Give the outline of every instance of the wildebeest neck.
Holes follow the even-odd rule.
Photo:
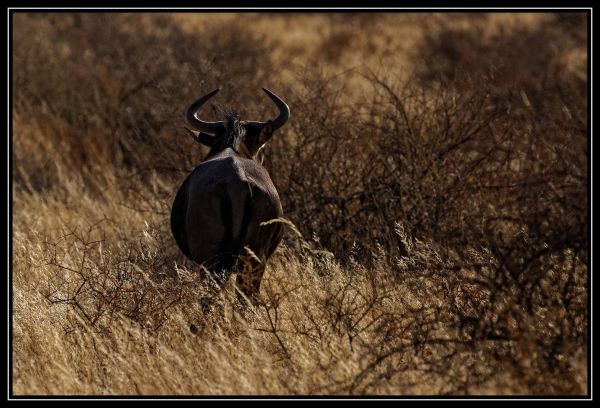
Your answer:
[[[229,108],[223,108],[224,115],[225,129],[223,134],[220,139],[211,149],[205,160],[210,158],[230,148],[236,153],[247,158],[251,158],[251,155],[247,147],[244,142],[246,135],[246,131],[245,122],[241,121],[238,113]]]

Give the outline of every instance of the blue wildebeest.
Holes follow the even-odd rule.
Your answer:
[[[255,303],[266,262],[281,241],[282,228],[280,223],[260,224],[267,221],[284,216],[279,195],[266,169],[255,158],[261,148],[272,136],[273,132],[285,124],[291,114],[288,105],[279,97],[267,89],[262,88],[278,108],[280,113],[275,119],[266,121],[242,121],[234,111],[227,110],[222,121],[212,122],[202,120],[197,117],[198,110],[221,89],[216,89],[192,103],[187,112],[187,120],[196,130],[188,130],[198,142],[210,147],[209,153],[185,180],[176,195],[171,212],[171,229],[179,248],[190,259],[206,267],[218,287],[222,287],[233,272],[237,272],[237,286],[246,297]]]

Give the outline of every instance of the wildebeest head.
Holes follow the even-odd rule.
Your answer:
[[[279,97],[264,87],[264,92],[274,101],[280,112],[277,118],[265,122],[259,121],[242,121],[237,113],[229,109],[224,110],[224,121],[210,122],[202,120],[197,117],[198,111],[206,101],[220,91],[220,87],[193,102],[188,109],[187,114],[188,121],[196,130],[187,129],[197,141],[211,148],[206,158],[213,156],[229,147],[239,154],[249,158],[254,158],[263,145],[270,139],[274,131],[283,126],[288,119],[290,114],[289,106]]]

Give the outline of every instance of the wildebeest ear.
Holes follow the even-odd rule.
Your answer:
[[[271,138],[273,131],[273,125],[271,120],[268,120],[261,130],[259,137],[259,143],[261,146],[265,143]]]
[[[215,137],[212,136],[208,134],[198,131],[192,130],[186,127],[185,128],[192,136],[196,141],[207,146],[211,147],[214,145],[215,141]]]

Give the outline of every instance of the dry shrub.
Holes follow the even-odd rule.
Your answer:
[[[346,265],[292,233],[271,265],[264,281],[259,305],[240,316],[232,283],[220,295],[220,308],[203,317],[200,302],[202,292],[200,276],[179,266],[177,279],[164,275],[164,256],[151,228],[144,229],[138,243],[121,246],[127,257],[113,250],[122,243],[108,240],[113,228],[105,220],[89,227],[82,235],[74,231],[43,250],[50,279],[44,286],[47,299],[56,307],[64,303],[74,307],[53,325],[63,332],[71,354],[90,342],[107,367],[93,378],[109,392],[134,392],[111,383],[111,370],[127,378],[127,383],[147,381],[138,371],[137,350],[144,350],[150,365],[159,364],[164,355],[183,353],[168,340],[174,336],[185,343],[195,342],[193,334],[183,335],[191,322],[205,321],[195,359],[177,363],[183,372],[167,372],[171,382],[155,390],[161,393],[216,393],[224,392],[306,394],[468,394],[485,392],[582,393],[582,383],[569,380],[565,374],[576,372],[580,360],[567,336],[562,339],[566,348],[558,354],[551,348],[540,354],[540,344],[555,344],[557,332],[565,328],[564,316],[548,316],[546,311],[523,320],[522,308],[509,299],[496,300],[494,290],[484,279],[494,265],[482,266],[479,271],[470,270],[448,252],[447,247],[408,236],[405,225],[397,223],[395,233],[405,247],[406,255],[396,258],[392,266],[382,248],[372,255],[372,263],[368,268],[352,258]],[[195,361],[204,358],[204,369],[233,373],[241,379],[242,386],[201,375],[195,380],[188,378],[198,371]],[[472,260],[483,263],[491,261],[489,252],[471,250]],[[114,355],[134,360],[119,368],[109,361]],[[247,367],[259,361],[262,365],[261,380]],[[558,366],[549,366],[549,359],[558,357]],[[123,334],[131,345],[122,349]],[[231,355],[231,346],[240,348]],[[223,350],[230,350],[223,361]],[[71,263],[59,263],[57,257]],[[60,247],[72,255],[61,253]]]
[[[36,123],[45,133],[32,137],[43,150],[60,145],[61,151],[69,153],[67,170],[81,175],[96,165],[103,171],[116,171],[120,178],[140,178],[146,183],[148,174],[158,169],[165,176],[174,173],[178,178],[186,173],[197,160],[190,150],[183,147],[182,142],[189,139],[183,128],[183,111],[179,101],[192,101],[201,94],[226,83],[230,85],[220,97],[224,104],[233,95],[242,99],[257,99],[257,90],[267,82],[269,75],[268,53],[261,45],[262,41],[235,21],[227,26],[203,29],[195,35],[185,34],[167,15],[155,14],[68,13],[36,14],[14,14],[15,30],[13,39],[14,59],[19,62],[19,69],[14,71],[13,82],[16,117],[27,123]],[[15,141],[16,164],[21,168],[17,180],[35,178],[40,172],[35,163],[26,160],[27,152],[35,149],[21,144],[33,141],[17,137]],[[38,189],[60,185],[60,175],[51,168],[44,168],[45,184],[35,183],[31,186]],[[58,154],[51,150],[45,155],[53,157]],[[96,180],[86,180],[86,184],[97,184]],[[33,114],[23,117],[21,111]]]
[[[79,232],[75,229],[48,244],[48,258],[45,264],[49,267],[51,278],[44,297],[52,304],[66,304],[75,308],[84,322],[93,328],[102,326],[100,330],[110,331],[110,324],[117,314],[124,316],[151,330],[158,330],[172,312],[172,308],[185,303],[188,299],[197,297],[202,291],[197,277],[189,276],[188,272],[175,267],[176,274],[173,273],[173,265],[166,264],[172,257],[166,257],[164,252],[160,252],[155,240],[164,238],[150,236],[149,231],[144,230],[140,239],[136,242],[125,240],[119,242],[115,252],[111,245],[107,245],[106,238],[99,226],[104,220],[92,224],[86,231]]]

